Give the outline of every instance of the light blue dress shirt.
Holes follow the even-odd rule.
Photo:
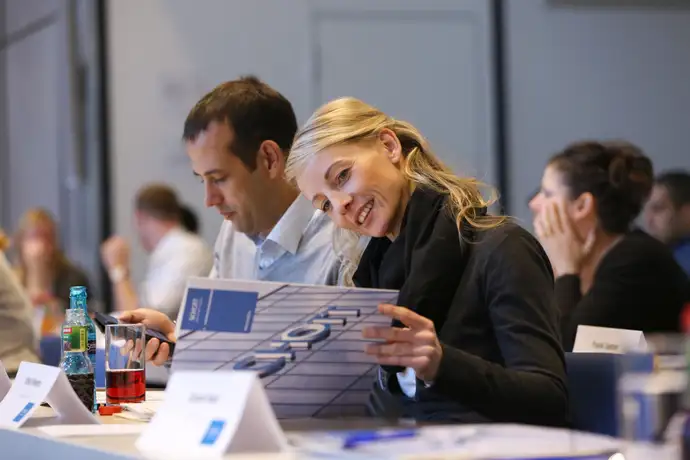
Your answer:
[[[319,285],[338,285],[340,276],[340,264],[332,245],[334,225],[329,217],[321,211],[314,209],[313,205],[301,194],[288,209],[273,229],[265,239],[252,238],[235,230],[231,221],[224,221],[215,244],[213,268],[209,276],[213,278],[257,280],[281,282],[289,282]]]

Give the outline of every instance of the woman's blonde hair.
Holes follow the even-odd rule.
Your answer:
[[[45,209],[41,208],[32,208],[25,212],[20,219],[18,228],[13,239],[13,244],[16,256],[16,272],[23,286],[26,282],[26,264],[23,257],[22,248],[27,233],[32,229],[40,226],[48,228],[52,234],[54,247],[51,263],[52,268],[55,274],[70,263],[62,251],[59,246],[57,224],[51,213]]]
[[[479,210],[490,207],[496,200],[496,192],[473,177],[458,177],[434,154],[422,134],[411,124],[391,117],[374,107],[354,98],[340,98],[323,105],[310,117],[297,133],[287,160],[286,173],[289,179],[294,181],[312,157],[323,150],[336,145],[374,140],[383,129],[390,129],[399,139],[405,159],[402,172],[411,182],[448,196],[448,210],[454,215],[459,231],[464,222],[479,230],[491,229],[505,222],[505,217],[487,215]],[[353,272],[359,262],[356,254],[361,250],[359,236],[353,232],[338,230],[334,236],[334,249],[349,267],[349,271]],[[490,198],[486,198],[481,194],[481,189],[490,189]]]

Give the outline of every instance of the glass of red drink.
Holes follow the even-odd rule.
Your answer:
[[[145,401],[146,386],[145,371],[145,326],[141,324],[116,324],[106,326],[105,355],[106,387],[106,400],[108,404],[136,403]]]

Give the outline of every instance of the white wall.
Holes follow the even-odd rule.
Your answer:
[[[0,226],[13,233],[21,216],[28,208],[41,206],[52,212],[57,218],[63,247],[71,259],[89,273],[93,287],[99,286],[101,264],[97,249],[101,238],[101,161],[97,111],[99,86],[97,43],[95,39],[95,2],[88,0],[0,0],[0,205]],[[97,290],[90,293],[94,298],[100,295]]]
[[[637,143],[651,156],[657,171],[673,167],[690,168],[690,3],[683,1],[653,0],[641,1],[621,0],[573,1],[522,0],[507,2],[507,41],[510,132],[509,137],[510,165],[509,170],[511,211],[532,225],[525,199],[539,184],[543,167],[549,156],[572,141],[584,138],[625,138]]]
[[[291,99],[299,119],[303,120],[319,105],[332,97],[350,95],[365,99],[400,118],[416,123],[437,147],[440,155],[459,172],[477,173],[491,182],[494,176],[489,5],[487,0],[376,0],[252,0],[112,0],[108,2],[108,28],[110,80],[111,165],[115,231],[133,237],[131,200],[139,187],[149,181],[165,181],[173,184],[202,217],[203,233],[208,242],[214,241],[220,219],[213,210],[203,210],[203,188],[192,176],[180,139],[183,121],[189,109],[201,95],[220,82],[253,72]],[[134,266],[135,276],[141,275],[146,257],[137,253]]]

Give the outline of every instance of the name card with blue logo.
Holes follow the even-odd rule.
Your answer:
[[[0,402],[0,427],[7,428],[18,428],[24,424],[44,401],[48,403],[57,415],[59,423],[66,424],[99,424],[98,420],[82,403],[72,388],[65,374],[60,368],[29,362],[22,362],[10,390]]]
[[[0,361],[0,402],[9,391],[12,383],[7,373],[2,361]]]
[[[192,458],[219,457],[227,453],[277,453],[286,451],[288,446],[286,438],[280,427],[256,374],[252,372],[224,372],[182,371],[173,374],[167,386],[164,401],[145,430],[137,440],[136,447],[144,453],[169,458]]]
[[[367,326],[391,325],[391,319],[378,313],[378,304],[397,302],[397,291],[265,282],[192,278],[178,318],[178,340],[173,358],[172,371],[187,370],[223,371],[228,370],[250,370],[258,373],[277,418],[366,416],[369,396],[377,368],[373,358],[364,352],[365,345],[372,340],[362,338],[362,329]],[[192,322],[183,319],[202,315],[204,301],[190,302],[190,298],[200,299],[202,291],[225,292],[252,294],[256,300],[251,320],[247,320],[245,306],[234,317],[235,327],[219,326],[211,318],[204,329],[186,327]],[[242,302],[224,304],[227,311]],[[194,313],[187,312],[194,307]]]

